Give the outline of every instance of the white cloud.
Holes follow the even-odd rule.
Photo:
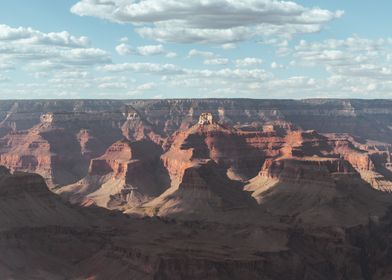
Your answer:
[[[146,83],[138,85],[138,86],[129,92],[130,95],[137,96],[143,95],[146,92],[154,90],[156,88],[156,84],[151,82],[150,83]]]
[[[107,52],[100,49],[89,47],[89,41],[87,37],[76,37],[71,35],[65,31],[56,33],[54,32],[46,33],[27,27],[21,27],[15,28],[5,25],[0,25],[0,61],[8,61],[8,68],[15,67],[16,64],[24,64],[28,68],[34,70],[34,66],[41,68],[54,69],[58,69],[66,67],[81,67],[108,63],[112,60]]]
[[[208,51],[202,51],[195,49],[191,49],[188,53],[188,58],[197,57],[201,57],[206,59],[210,59],[217,58],[218,56],[218,55],[212,52]]]
[[[15,68],[11,63],[3,61],[0,60],[0,70],[3,71],[7,71],[15,69]]]
[[[299,44],[295,46],[293,56],[299,63],[306,66],[327,65],[349,65],[363,63],[370,60],[375,57],[382,55],[382,50],[391,43],[383,39],[377,40],[364,39],[357,37],[350,37],[343,40],[331,39],[320,42],[308,42],[302,39]]]
[[[126,89],[128,88],[128,84],[126,83],[122,83],[115,82],[111,83],[102,83],[98,85],[98,88],[103,89]]]
[[[123,56],[133,54],[135,53],[135,50],[129,45],[125,43],[121,43],[115,47],[115,49],[118,54]]]
[[[129,72],[140,75],[156,75],[161,77],[162,85],[171,91],[174,89],[179,90],[189,88],[195,90],[208,92],[212,94],[216,90],[220,91],[224,88],[230,89],[237,94],[252,91],[256,91],[258,83],[262,84],[273,78],[272,74],[262,69],[239,69],[227,68],[211,70],[205,69],[200,69],[182,68],[173,64],[136,63],[123,63],[121,64],[110,64],[99,68],[102,72],[118,73]],[[131,92],[134,94],[141,93],[136,89]]]
[[[253,80],[262,81],[268,79],[272,77],[270,73],[262,69],[239,69],[223,68],[225,69],[213,70],[209,70],[205,69],[199,70],[189,70],[191,69],[184,70],[188,76],[197,76],[207,78],[223,78],[231,80],[232,79],[237,79],[245,81],[249,81]]]
[[[225,65],[229,63],[229,59],[225,58],[216,58],[212,59],[208,59],[204,60],[203,64],[204,63],[206,65]]]
[[[197,69],[184,69],[183,74],[168,76],[163,79],[164,83],[171,88],[180,88],[185,90],[185,92],[196,91],[199,96],[208,97],[226,97],[251,96],[260,92],[263,85],[274,77],[268,72],[262,69],[239,69],[225,68],[217,70]]]
[[[130,45],[125,43],[121,43],[115,47],[116,52],[120,55],[122,56],[129,55],[134,55],[149,56],[154,55],[167,54],[168,57],[172,56],[176,53],[171,52],[170,54],[165,50],[163,45],[150,45],[140,46],[135,48]]]
[[[331,72],[343,76],[360,77],[379,80],[386,80],[388,81],[392,79],[392,67],[388,66],[377,65],[371,64],[357,64],[359,65],[343,66],[344,67],[329,68]]]
[[[261,65],[263,61],[262,60],[262,59],[251,57],[245,57],[247,58],[239,59],[235,60],[235,63],[236,67],[241,68],[249,67],[253,67]]]
[[[154,39],[160,42],[170,42],[190,44],[194,43],[205,44],[220,44],[231,43],[249,40],[256,34],[249,28],[245,27],[239,27],[228,29],[202,29],[186,27],[181,27],[180,23],[176,21],[171,21],[169,22],[163,22],[154,24],[157,27],[145,27],[137,28],[137,32],[142,38]]]
[[[164,49],[163,45],[144,45],[146,46],[141,46],[137,48],[137,53],[143,56],[157,55],[162,54],[166,52]]]
[[[293,53],[294,60],[291,65],[296,65],[310,67],[322,66],[332,75],[347,76],[355,78],[359,78],[385,80],[392,78],[392,69],[388,62],[388,58],[392,53],[392,42],[388,39],[379,39],[374,40],[357,37],[350,37],[343,40],[331,39],[319,42],[308,42],[303,40],[294,48]]]
[[[236,44],[232,43],[225,43],[227,44],[223,44],[221,45],[222,49],[226,50],[235,49],[237,47]]]
[[[173,52],[168,52],[166,55],[167,58],[173,58],[177,57],[177,53]]]
[[[223,58],[219,55],[213,52],[209,51],[203,51],[195,49],[191,49],[188,53],[188,58],[199,57],[203,58],[204,59],[203,64],[208,65],[225,65],[229,63],[229,59],[225,58]]]
[[[284,67],[284,66],[274,61],[275,62],[272,62],[270,66],[271,66],[272,69],[283,69]]]
[[[101,67],[98,69],[102,71],[113,72],[132,72],[143,73],[152,74],[150,73],[169,75],[175,74],[179,74],[183,72],[183,70],[177,66],[173,64],[167,64],[145,63],[123,63],[121,64],[109,64]]]
[[[155,88],[155,84],[153,83],[144,83],[146,84],[139,85],[137,88],[137,90],[142,91],[151,90]]]
[[[163,42],[196,43],[212,43],[221,44],[232,43],[249,39],[255,37],[274,34],[290,37],[298,33],[318,32],[323,25],[343,15],[342,11],[333,12],[318,8],[308,8],[294,2],[269,0],[258,1],[254,0],[216,0],[212,1],[198,0],[177,1],[173,0],[149,0],[137,1],[113,0],[109,1],[95,0],[81,0],[71,8],[71,12],[83,16],[93,16],[119,23],[131,23],[137,26],[136,30],[141,36]]]
[[[10,78],[1,74],[0,75],[0,83],[6,82],[10,81]]]
[[[83,36],[79,37],[73,36],[66,31],[45,33],[41,32],[30,27],[22,27],[14,28],[4,24],[0,24],[0,41],[5,42],[18,42],[21,44],[49,45],[55,46],[76,47],[86,47],[90,44],[88,38]]]

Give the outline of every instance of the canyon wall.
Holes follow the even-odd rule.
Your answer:
[[[385,100],[312,100],[183,99],[179,100],[68,100],[5,101],[0,103],[0,164],[9,168],[0,167],[0,278],[9,279],[193,279],[298,279],[315,280],[338,279],[390,279],[390,245],[392,173],[391,151],[392,139],[392,102]]]

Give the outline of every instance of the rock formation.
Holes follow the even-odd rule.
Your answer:
[[[250,191],[259,204],[267,208],[269,212],[278,215],[288,215],[307,222],[325,224],[335,223],[342,224],[355,224],[367,220],[369,211],[374,215],[382,215],[388,206],[388,197],[372,189],[367,180],[366,173],[371,171],[374,167],[367,153],[358,149],[346,138],[339,140],[320,135],[314,131],[295,131],[287,134],[284,145],[281,147],[279,155],[266,160],[258,176],[250,180],[244,189]],[[371,198],[367,201],[364,197]]]
[[[356,138],[362,146],[374,147],[373,142],[379,142],[385,146],[392,142],[392,130],[386,129],[390,126],[392,115],[388,101],[334,100],[248,100],[244,99],[230,100],[191,100],[184,99],[180,100],[136,100],[120,101],[98,100],[7,101],[3,102],[0,106],[0,136],[7,147],[0,152],[6,156],[0,163],[6,165],[11,169],[36,172],[44,176],[52,187],[73,183],[86,176],[90,160],[103,154],[108,147],[123,136],[132,141],[149,139],[162,146],[165,151],[170,148],[171,135],[177,131],[187,129],[198,122],[200,114],[207,112],[219,123],[234,127],[245,132],[258,131],[257,136],[243,135],[249,141],[254,141],[254,145],[265,145],[270,142],[266,136],[277,137],[286,131],[296,127],[303,130],[313,129],[320,133],[346,133]],[[19,133],[28,135],[32,133],[39,134],[49,145],[52,158],[47,167],[27,167],[12,150],[20,149],[21,143],[9,140]],[[371,172],[367,176],[367,180],[380,189],[387,190],[391,187],[388,183],[390,175],[387,167],[390,156],[389,150],[384,150],[384,156],[375,155],[372,160],[378,159],[376,170],[382,170],[383,177]],[[30,158],[37,157],[25,149],[23,153]],[[43,134],[36,130],[44,126],[47,133]],[[262,131],[267,142],[263,142],[260,135]],[[274,149],[263,149],[268,153],[274,153]],[[277,144],[279,139],[269,139]],[[21,142],[29,142],[28,137]]]
[[[23,226],[28,227],[36,227],[54,225],[81,225],[87,222],[86,218],[76,210],[62,202],[60,198],[50,192],[47,187],[43,178],[39,175],[19,172],[12,174],[8,173],[2,169],[0,176],[0,196],[1,200],[0,207],[0,231],[7,229],[19,227]]]
[[[198,124],[201,125],[210,125],[214,123],[212,114],[210,113],[202,113],[199,118]]]
[[[131,141],[124,139],[113,143],[102,156],[91,160],[87,176],[74,184],[60,188],[57,192],[73,203],[85,203],[86,200],[90,200],[95,204],[103,207],[114,208],[126,206],[132,206],[125,198],[122,192],[127,189],[127,184],[134,186],[137,190],[138,196],[141,201],[147,200],[148,198],[157,196],[163,192],[168,183],[168,179],[164,169],[159,158],[162,152],[162,148],[150,140]]]
[[[3,101],[0,105],[0,163],[10,169],[0,168],[0,279],[294,279],[320,280],[333,279],[389,279],[391,274],[389,253],[391,217],[392,164],[391,160],[392,118],[391,102],[374,100],[223,100],[182,100]],[[21,173],[27,171],[43,175]]]
[[[343,279],[349,275],[351,279],[389,279],[391,261],[386,255],[390,241],[389,229],[391,224],[389,213],[382,220],[372,217],[369,223],[353,226],[315,227],[305,226],[299,221],[293,223],[289,220],[266,219],[259,215],[252,223],[235,220],[213,223],[198,221],[178,221],[152,218],[136,219],[94,208],[80,208],[66,204],[48,190],[42,178],[37,175],[19,174],[10,175],[2,168],[0,178],[0,199],[4,204],[0,204],[0,277],[6,279],[92,279],[163,279],[269,279],[273,280],[286,279],[300,280],[305,279]]]

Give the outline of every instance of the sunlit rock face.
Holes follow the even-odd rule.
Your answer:
[[[198,124],[201,125],[208,125],[213,124],[214,120],[213,122],[213,117],[211,113],[202,113],[199,118]]]
[[[390,145],[392,137],[391,122],[392,117],[390,101],[332,100],[249,100],[245,99],[203,100],[182,99],[184,100],[139,100],[121,101],[97,100],[4,101],[0,106],[0,133],[3,158],[0,162],[11,169],[37,172],[46,178],[51,187],[77,182],[86,175],[91,159],[101,156],[109,146],[124,136],[131,141],[148,139],[158,144],[166,151],[170,148],[173,133],[187,129],[199,122],[200,115],[206,112],[206,124],[213,122],[240,129],[245,132],[258,131],[275,138],[272,142],[265,142],[259,135],[252,137],[249,133],[243,136],[257,146],[275,145],[284,132],[289,129],[315,130],[319,133],[340,134],[345,133],[353,136],[361,146],[378,147],[371,159],[378,162],[376,168],[389,170],[390,156],[388,149],[384,149],[384,156],[378,156],[380,146]],[[388,189],[387,183],[374,174],[367,174],[368,180],[378,184],[380,189]],[[355,161],[363,167],[368,164],[365,158],[355,154],[349,161]],[[266,149],[269,154],[275,153],[275,148]]]
[[[0,279],[195,279],[313,279],[389,279],[391,263],[386,252],[390,239],[391,216],[388,210],[392,205],[391,131],[392,115],[390,102],[347,100],[202,100],[178,100],[80,101],[7,101],[0,104],[0,164],[7,166],[0,168]]]
[[[150,142],[161,150],[151,161],[151,170],[158,169],[160,187],[154,187],[157,191],[145,194],[153,198],[162,195],[161,191],[180,184],[185,170],[202,161],[212,160],[230,180],[245,183],[256,176],[266,161],[281,157],[329,157],[335,163],[339,157],[351,165],[364,181],[379,190],[390,191],[392,187],[390,181],[392,177],[390,148],[392,137],[390,130],[392,115],[387,102],[348,100],[240,100],[192,100],[75,101],[8,101],[0,106],[1,130],[4,134],[0,141],[0,162],[12,171],[29,171],[42,175],[51,188],[77,184],[89,176],[94,176],[95,184],[102,185],[96,177],[113,177],[121,190],[124,178],[134,178],[127,175],[130,166],[126,161],[120,162],[104,159],[107,151],[124,138],[130,142]],[[133,169],[138,170],[145,165],[133,164]]]
[[[185,170],[199,160],[212,160],[232,180],[244,183],[257,175],[265,161],[284,155],[288,157],[302,157],[311,156],[341,158],[347,161],[363,179],[377,189],[389,192],[392,188],[390,145],[392,137],[389,129],[392,115],[387,102],[348,100],[248,100],[244,99],[230,100],[192,100],[186,100],[74,101],[8,101],[0,106],[2,137],[0,141],[0,162],[12,171],[27,171],[41,174],[52,189],[68,185],[72,185],[91,175],[91,165],[94,172],[103,173],[92,175],[106,176],[110,173],[115,179],[124,178],[125,164],[113,169],[105,160],[99,160],[112,145],[123,138],[131,142],[149,141],[162,148],[160,154],[156,156],[153,165],[162,167],[164,172],[159,171],[165,183],[158,189],[164,190],[171,186],[178,186]],[[153,197],[161,195],[160,191],[149,194]]]
[[[129,185],[134,187],[134,194],[139,198],[134,202],[145,202],[148,198],[157,196],[163,192],[168,186],[168,175],[160,160],[160,156],[162,153],[162,148],[151,140],[130,141],[125,138],[111,145],[102,156],[96,158],[91,160],[87,176],[73,184],[62,187],[56,192],[73,203],[84,204],[89,201],[88,205],[93,204],[103,207],[110,208],[117,208],[121,209],[132,206],[130,202],[127,198]]]

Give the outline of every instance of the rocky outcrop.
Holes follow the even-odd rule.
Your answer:
[[[145,218],[141,219],[128,218],[92,208],[79,209],[66,205],[47,190],[38,175],[28,175],[18,176],[5,174],[6,178],[0,176],[0,201],[7,201],[8,213],[12,213],[13,223],[9,223],[5,215],[0,215],[0,274],[1,278],[24,279],[32,278],[47,279],[65,278],[72,279],[88,279],[92,277],[99,279],[195,279],[266,279],[277,280],[281,279],[306,280],[344,279],[348,275],[355,279],[379,279],[390,274],[389,260],[385,255],[388,249],[389,237],[388,233],[389,223],[385,221],[347,228],[339,227],[312,227],[266,219],[249,224],[238,220],[232,220],[230,224],[195,221],[180,222],[171,220]],[[33,219],[26,219],[27,212]],[[68,213],[73,221],[67,221]],[[40,220],[34,218],[39,212]],[[20,212],[17,208],[23,206]]]
[[[38,129],[33,129],[29,131],[12,132],[2,139],[0,143],[0,163],[8,168],[13,172],[17,171],[34,172],[43,176],[49,185],[53,185],[52,161],[53,161],[54,157],[51,152],[49,143],[40,134]]]
[[[359,136],[365,139],[371,139],[391,143],[392,130],[384,129],[390,126],[392,113],[390,100],[347,100],[319,99],[297,100],[262,100],[240,99],[173,99],[169,100],[37,100],[4,101],[0,106],[0,116],[2,120],[2,128],[7,129],[25,130],[39,123],[41,114],[49,112],[90,113],[118,112],[124,114],[135,111],[156,129],[157,133],[164,136],[169,136],[180,128],[188,128],[197,122],[201,113],[210,111],[218,122],[224,122],[231,125],[244,124],[250,125],[254,123],[262,124],[272,121],[285,121],[293,124],[305,130],[314,129],[321,133],[348,133]]]
[[[0,197],[1,201],[0,206],[0,231],[7,229],[24,226],[29,226],[36,227],[52,225],[80,225],[88,221],[81,213],[71,207],[64,204],[61,199],[49,191],[44,180],[40,175],[16,172],[12,174],[3,171],[0,177]]]
[[[47,113],[40,116],[40,123],[27,130],[19,131],[11,131],[1,139],[1,148],[0,163],[15,171],[35,172],[43,176],[51,188],[61,185],[72,183],[77,181],[87,173],[88,165],[89,161],[104,151],[111,142],[117,140],[121,135],[120,127],[115,125],[117,115],[122,116],[121,113],[105,115],[106,114],[72,113]]]
[[[255,204],[252,198],[246,193],[242,191],[242,184],[229,179],[225,173],[220,170],[217,164],[211,160],[197,164],[185,169],[178,186],[174,185],[157,198],[144,204],[142,206],[149,215],[153,215],[175,217],[182,219],[210,219],[218,217],[230,211],[252,208]]]
[[[98,101],[4,101],[0,105],[1,162],[5,162],[12,173],[0,167],[0,279],[130,279],[300,279],[315,280],[338,279],[387,279],[391,275],[388,254],[390,240],[388,216],[381,218],[391,204],[390,194],[373,189],[390,190],[387,183],[392,181],[390,146],[392,134],[389,129],[392,114],[389,101],[325,100],[288,101],[272,100],[160,100]],[[55,190],[65,198],[87,207],[69,205],[48,190],[42,177],[18,172],[19,169],[41,173],[53,186],[66,182],[67,186]],[[95,205],[121,210],[130,215],[97,207]],[[211,112],[203,117],[199,124],[201,112]],[[149,215],[140,219],[131,215]]]
[[[52,159],[46,168],[34,168],[36,159],[15,159],[16,155],[12,152],[6,161],[0,163],[8,166],[12,169],[37,172],[46,178],[51,187],[73,183],[86,176],[90,160],[103,154],[108,147],[123,136],[132,141],[148,139],[168,150],[173,141],[171,135],[181,130],[185,130],[196,124],[201,113],[208,111],[217,123],[235,127],[244,133],[240,138],[256,148],[261,148],[266,157],[275,156],[287,131],[312,129],[322,133],[347,133],[354,136],[364,144],[360,149],[366,151],[376,145],[366,145],[366,142],[377,140],[388,144],[392,142],[392,130],[386,129],[390,126],[392,113],[389,107],[389,101],[333,100],[253,100],[239,99],[235,100],[223,99],[201,100],[179,99],[177,100],[130,100],[126,101],[92,100],[14,101],[5,101],[0,106],[0,136],[4,137],[1,142],[8,143],[9,150],[19,149],[20,145],[17,141],[11,143],[9,139],[20,133],[29,134],[39,126],[44,126],[47,130],[45,134],[39,133],[49,145]],[[384,161],[376,166],[376,171],[372,170],[364,177],[379,189],[388,191],[390,187],[385,179],[391,177],[388,167],[388,162]],[[361,169],[369,163],[368,169],[373,168],[366,158],[358,154],[347,159],[352,162],[356,161]],[[263,161],[259,165],[255,164],[252,174],[238,174],[241,180],[256,174]],[[23,161],[31,161],[32,168],[19,168]],[[25,158],[35,158],[34,153],[25,151]],[[3,149],[0,154],[8,154],[8,149]],[[388,159],[391,152],[384,151]],[[238,176],[234,170],[232,176]],[[243,170],[253,168],[249,166]]]
[[[173,184],[178,185],[179,179],[182,175],[184,170],[192,164],[201,160],[211,159],[227,172],[229,177],[238,180],[245,180],[254,176],[261,165],[263,161],[263,155],[261,150],[257,146],[258,144],[252,142],[251,138],[256,138],[258,135],[254,133],[249,133],[249,137],[245,136],[246,133],[216,123],[197,124],[186,130],[178,132],[174,134],[170,150],[162,156],[165,165],[169,171]]]
[[[375,216],[384,213],[388,203],[388,197],[375,191],[370,187],[377,188],[367,177],[368,172],[378,174],[368,152],[361,150],[347,137],[341,137],[323,136],[314,131],[299,131],[287,133],[278,155],[267,159],[258,175],[245,186],[245,190],[250,191],[259,204],[275,215],[285,215],[311,223],[328,224],[332,223],[343,224],[362,222],[368,218],[368,212],[371,208]],[[372,197],[367,201],[361,197]],[[364,213],[363,217],[357,213]]]
[[[260,173],[261,176],[264,176],[270,179],[276,179],[284,181],[297,183],[312,182],[323,184],[323,183],[327,184],[332,182],[333,176],[345,175],[359,176],[358,175],[354,168],[345,160],[338,158],[323,158],[313,157],[311,158],[292,158],[272,160],[267,160],[264,165]]]
[[[76,183],[60,188],[57,192],[72,202],[82,204],[87,200],[91,200],[94,204],[107,208],[128,207],[133,205],[125,205],[128,185],[134,187],[141,202],[147,200],[148,198],[157,196],[163,192],[168,183],[168,179],[164,169],[159,158],[162,152],[161,147],[149,140],[131,141],[124,139],[113,143],[102,156],[91,160],[87,176]]]

